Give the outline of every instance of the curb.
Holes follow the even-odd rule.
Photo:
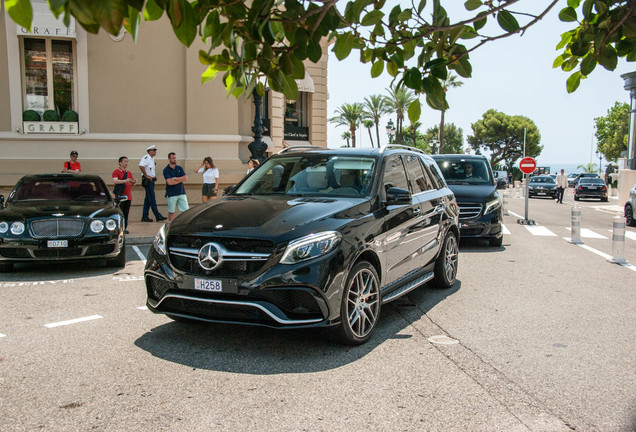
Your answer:
[[[133,236],[131,237],[126,237],[125,239],[126,245],[149,245],[153,244],[154,236]]]

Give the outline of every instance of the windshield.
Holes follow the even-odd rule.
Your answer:
[[[529,181],[532,183],[544,183],[555,184],[555,182],[553,178],[546,176],[544,177],[534,177]]]
[[[102,182],[89,180],[67,179],[36,179],[20,182],[10,196],[10,201],[15,202],[20,202],[40,200],[58,200],[89,201],[109,201],[109,195]]]
[[[582,184],[595,184],[604,185],[604,181],[600,178],[582,178],[580,182]]]
[[[369,193],[376,167],[376,159],[367,157],[315,154],[304,154],[272,158],[267,160],[233,192],[238,195],[281,195],[304,196],[341,196],[358,197],[365,196]]]
[[[445,179],[448,184],[493,184],[490,175],[487,163],[484,159],[467,159],[443,160],[435,159],[442,172]]]

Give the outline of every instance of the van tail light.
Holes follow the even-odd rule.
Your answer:
[[[604,185],[602,189],[603,191],[607,190],[607,187],[605,186]]]
[[[582,190],[582,186],[578,186],[577,188],[578,190]]]

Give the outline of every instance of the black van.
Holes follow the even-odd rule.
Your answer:
[[[498,187],[494,179],[492,169],[488,159],[482,155],[446,154],[432,156],[441,170],[449,187],[454,192],[460,212],[459,216],[460,238],[481,238],[488,239],[490,246],[502,246],[503,236],[502,224],[503,220],[503,209],[497,189],[502,189],[506,187],[504,183]]]

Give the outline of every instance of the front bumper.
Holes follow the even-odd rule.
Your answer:
[[[124,232],[69,238],[58,238],[54,239],[68,242],[66,247],[48,247],[48,239],[20,238],[0,238],[0,262],[14,262],[12,263],[69,260],[77,260],[103,258],[109,259],[118,256],[124,246]]]
[[[167,256],[161,255],[151,248],[144,275],[147,292],[147,307],[153,312],[203,321],[255,325],[279,328],[317,327],[334,325],[339,322],[340,299],[345,272],[344,255],[340,249],[310,261],[292,265],[278,264],[280,254],[274,253],[261,269],[251,274],[236,273],[232,275],[208,276],[187,273],[176,269]],[[219,281],[222,292],[212,292],[195,289],[196,278]]]
[[[502,223],[503,223],[501,211],[495,211],[497,212],[487,214],[475,219],[459,219],[460,238],[498,238],[503,236]]]

